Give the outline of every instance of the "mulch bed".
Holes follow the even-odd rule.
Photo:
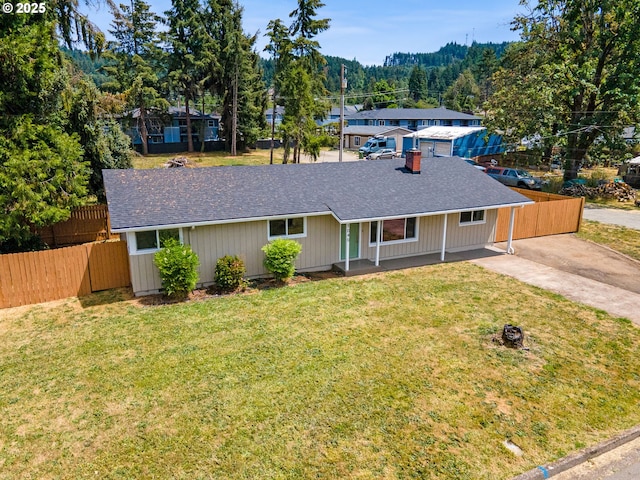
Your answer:
[[[232,291],[224,291],[213,285],[209,287],[194,290],[185,298],[174,298],[161,294],[146,295],[135,299],[135,303],[145,307],[150,306],[167,305],[194,302],[225,296],[234,295],[252,294],[262,290],[292,286],[303,283],[341,277],[341,275],[332,271],[324,271],[322,272],[317,272],[297,274],[286,283],[280,282],[272,278],[261,278],[249,280],[245,287]]]

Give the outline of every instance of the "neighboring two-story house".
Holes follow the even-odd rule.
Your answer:
[[[346,119],[349,126],[369,126],[402,127],[412,131],[419,130],[431,126],[480,126],[481,122],[481,118],[468,114],[451,110],[443,107],[428,109],[419,109],[415,108],[411,109],[393,108],[374,110],[365,110],[349,115]]]

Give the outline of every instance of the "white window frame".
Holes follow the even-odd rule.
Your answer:
[[[159,247],[160,243],[159,232],[163,230],[175,230],[176,228],[162,228],[164,229],[146,230],[142,230],[135,232],[127,232],[127,242],[129,246],[129,250],[131,255],[135,255],[152,254],[158,252],[161,248]],[[151,231],[155,232],[156,238],[156,244],[159,246],[155,248],[142,249],[138,249],[137,244],[137,240],[136,233],[140,233],[146,231]],[[184,243],[183,230],[182,228],[177,228],[179,234],[179,241],[182,245]]]
[[[459,226],[464,226],[484,224],[486,223],[487,211],[486,209],[479,209],[465,212],[460,212],[459,217]],[[462,213],[471,213],[471,221],[462,221]],[[482,219],[478,220],[475,220],[476,213],[480,213],[478,212],[482,212]]]
[[[361,137],[359,136],[354,136],[353,138],[354,142],[354,146],[360,146],[361,142]]]
[[[405,226],[404,230],[406,236],[406,220],[409,218],[414,218],[415,222],[414,233],[415,233],[414,237],[401,239],[402,240],[383,241],[384,223],[385,219],[381,221],[382,231],[380,235],[380,245],[390,245],[406,243],[411,243],[419,241],[419,229],[420,217],[399,217],[397,218],[392,218],[386,219],[387,221],[405,219]],[[368,237],[369,247],[373,247],[376,246],[376,242],[371,242],[372,229],[372,225],[378,223],[377,221],[373,221],[369,223],[369,232]]]
[[[266,224],[267,230],[267,237],[269,241],[277,239],[288,239],[303,238],[307,237],[307,217],[288,216],[290,217],[282,217],[274,218],[267,220]],[[300,234],[288,234],[288,220],[295,218],[303,218],[303,232]],[[271,236],[270,221],[280,221],[285,220],[285,226],[286,234],[282,235]]]
[[[385,120],[378,120],[378,126],[385,126],[386,123]]]

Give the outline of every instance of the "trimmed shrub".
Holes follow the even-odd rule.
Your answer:
[[[243,278],[246,272],[245,263],[237,256],[233,256],[227,255],[218,259],[216,264],[214,281],[218,287],[224,290],[234,290],[240,287],[244,282]]]
[[[279,281],[284,281],[293,277],[295,270],[295,261],[303,248],[298,242],[287,239],[277,239],[262,247],[262,250],[265,254],[264,265],[274,276]]]
[[[199,265],[198,255],[192,251],[190,246],[181,244],[175,239],[171,238],[164,241],[162,249],[157,252],[154,257],[154,264],[158,267],[162,282],[162,286],[168,296],[173,297],[184,297],[195,288],[198,278],[198,274],[197,269]]]

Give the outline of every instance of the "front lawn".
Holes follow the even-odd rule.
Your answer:
[[[293,286],[160,307],[127,298],[125,292],[106,292],[81,299],[0,311],[0,478],[74,479],[79,478],[277,479],[336,478],[506,479],[609,437],[640,422],[640,331],[627,322],[465,262],[360,277],[301,282]],[[523,327],[528,350],[509,350],[495,341],[505,322]],[[517,458],[501,444],[507,438],[525,451]]]

